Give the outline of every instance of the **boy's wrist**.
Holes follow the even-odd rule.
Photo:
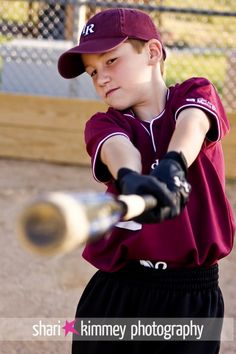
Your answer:
[[[183,153],[182,152],[170,151],[161,159],[159,164],[155,168],[155,169],[151,171],[150,175],[156,177],[160,181],[166,184],[169,190],[176,195],[176,201],[177,209],[179,209],[179,213],[181,209],[185,206],[189,198],[189,195],[191,190],[191,186],[188,182],[186,178],[187,178],[188,167],[187,162]]]
[[[188,166],[187,161],[184,155],[180,150],[180,152],[174,151],[170,151],[166,153],[163,159],[170,159],[177,162],[181,167],[185,174],[186,177],[188,170]]]
[[[125,167],[123,167],[119,169],[117,173],[117,179],[118,181],[122,179],[125,175],[132,173],[138,173],[133,170]]]

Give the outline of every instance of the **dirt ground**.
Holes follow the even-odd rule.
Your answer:
[[[51,258],[42,258],[34,255],[22,248],[17,237],[16,228],[16,223],[20,210],[25,203],[39,193],[52,190],[91,190],[104,191],[103,186],[95,182],[92,177],[89,168],[73,166],[58,165],[41,162],[20,161],[5,159],[0,159],[0,250],[0,319],[21,318],[44,318],[48,317],[73,319],[76,306],[79,298],[87,282],[96,269],[83,260],[81,256],[82,249],[79,248],[68,254]],[[55,342],[51,341],[9,341],[0,341],[0,354],[7,354],[70,354],[70,341]],[[236,252],[235,247],[230,255],[220,262],[220,282],[225,301],[225,316],[236,318],[236,299],[235,295],[236,285]],[[222,342],[221,354],[236,354],[236,335],[233,341]],[[236,182],[227,182],[227,192],[236,213]]]

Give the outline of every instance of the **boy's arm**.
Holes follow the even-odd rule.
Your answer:
[[[102,161],[107,167],[117,182],[117,186],[121,194],[136,194],[141,195],[145,194],[154,196],[159,202],[161,199],[166,206],[163,211],[160,207],[153,209],[147,213],[141,215],[133,220],[143,223],[154,223],[159,222],[167,218],[172,214],[170,204],[174,209],[174,203],[172,200],[172,196],[170,192],[163,183],[159,182],[154,176],[145,176],[141,174],[142,169],[141,156],[139,152],[129,140],[123,136],[119,135],[115,136],[111,137],[104,142],[101,148],[100,157]]]
[[[189,108],[182,111],[179,115],[176,123],[176,127],[170,142],[168,149],[170,151],[182,152],[187,162],[188,167],[191,165],[198,155],[205,139],[207,133],[210,128],[210,120],[204,111],[197,108]]]
[[[186,159],[189,167],[197,157],[210,126],[210,121],[206,114],[201,110],[197,108],[189,108],[184,110],[179,114],[176,125],[176,128],[171,139],[168,149],[168,151],[173,151],[182,152]],[[118,170],[123,167],[129,168],[132,170],[140,173],[142,169],[141,162],[141,156],[139,152],[127,138],[121,135],[114,135],[103,143],[100,156],[102,161],[108,168],[113,177],[116,179],[117,177]]]
[[[189,108],[180,113],[177,121],[176,128],[170,142],[167,153],[149,176],[141,175],[141,157],[138,151],[127,138],[120,136],[116,136],[109,139],[103,144],[101,151],[101,159],[105,163],[115,179],[117,179],[121,193],[126,194],[150,194],[156,197],[159,206],[143,214],[135,220],[143,223],[158,222],[175,217],[179,214],[186,204],[188,200],[191,188],[186,179],[187,173],[187,169],[196,158],[200,150],[210,126],[210,121],[206,114],[199,109],[193,108]]]
[[[129,139],[121,135],[115,135],[105,141],[102,146],[100,154],[100,157],[102,161],[107,167],[114,178],[117,179],[117,175],[120,168],[128,168],[141,174],[142,167],[141,162],[141,157],[140,153],[134,146]]]

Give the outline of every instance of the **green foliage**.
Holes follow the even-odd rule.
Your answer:
[[[222,92],[226,69],[226,57],[222,54],[223,55],[201,54],[193,54],[190,52],[177,53],[171,52],[167,58],[165,65],[165,79],[168,86],[173,84],[177,82],[181,82],[191,77],[199,76],[209,78],[217,88],[220,94]]]

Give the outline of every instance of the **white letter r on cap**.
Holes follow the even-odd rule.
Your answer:
[[[93,27],[94,29],[94,24],[90,24],[86,26],[83,28],[82,34],[85,36],[90,35],[88,34],[94,33]]]

